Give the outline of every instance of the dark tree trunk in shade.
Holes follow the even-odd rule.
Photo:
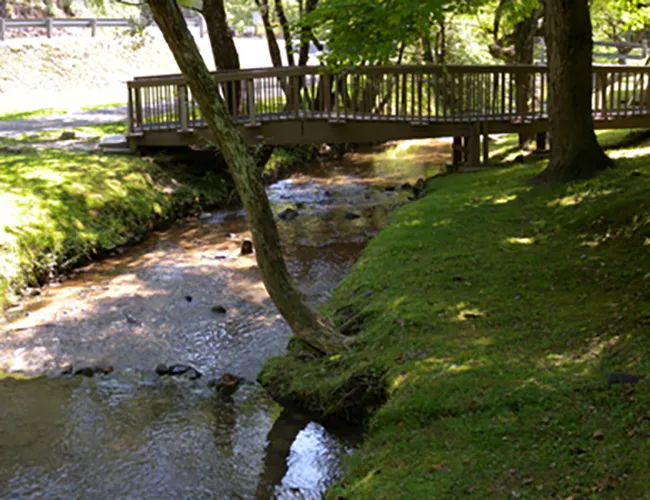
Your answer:
[[[588,0],[546,0],[545,24],[549,58],[549,91],[551,150],[550,161],[547,167],[535,180],[541,183],[556,184],[578,179],[590,177],[612,165],[611,161],[605,154],[595,137],[591,103],[592,69],[592,30]]]
[[[270,9],[268,4],[268,0],[255,0],[256,5],[260,8],[260,13],[262,18],[268,45],[270,56],[274,67],[283,67],[280,51],[270,18]]]
[[[313,36],[311,27],[305,23],[301,30],[300,49],[298,66],[306,66],[309,56],[309,46]],[[304,16],[305,16],[315,10],[318,4],[318,0],[306,0]]]
[[[293,54],[293,48],[291,31],[288,19],[287,19],[282,2],[282,0],[275,0],[275,7],[279,22],[282,29],[283,34],[285,42],[285,48],[287,56],[288,64],[290,67],[295,65]]]
[[[210,74],[186,25],[176,0],[147,0],[155,19],[200,108],[208,127],[225,159],[246,212],[246,216],[252,232],[258,264],[264,284],[276,306],[297,337],[307,344],[324,353],[332,353],[342,350],[345,345],[345,337],[335,331],[330,322],[307,303],[288,272],[281,248],[281,243],[270,205],[254,159],[220,97],[216,83]]]
[[[208,34],[213,54],[215,65],[218,70],[227,70],[240,69],[240,63],[237,51],[228,22],[224,4],[224,0],[203,0],[203,13],[208,29]]]
[[[240,63],[237,51],[228,22],[224,4],[224,0],[204,0],[203,5],[203,11],[216,69],[219,70],[233,70],[240,69]],[[233,86],[225,91],[228,109],[234,111],[239,109],[241,98],[241,89],[237,86]]]

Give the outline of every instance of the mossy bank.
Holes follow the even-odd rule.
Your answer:
[[[479,498],[646,498],[650,489],[650,379],[635,384],[608,385],[606,376],[614,371],[650,375],[650,147],[613,151],[618,166],[592,179],[554,188],[534,188],[528,181],[544,167],[542,162],[491,169],[482,172],[431,179],[424,197],[396,211],[390,226],[372,240],[346,279],[338,286],[324,310],[358,335],[358,342],[348,352],[318,360],[295,344],[288,355],[269,359],[259,379],[280,400],[299,402],[326,417],[366,419],[368,435],[348,462],[345,476],[329,493],[330,498],[455,498],[469,495]]]
[[[36,287],[79,266],[109,253],[124,245],[139,241],[154,228],[164,226],[179,217],[199,213],[203,208],[223,206],[236,200],[236,194],[226,169],[193,168],[179,160],[159,164],[153,157],[115,156],[48,149],[38,150],[27,145],[17,149],[18,140],[6,140],[12,146],[0,152],[0,292],[0,311],[15,299],[15,294],[28,287]],[[278,170],[286,171],[294,164],[306,161],[314,151],[310,147],[293,150],[278,149],[269,162],[266,173],[271,179]]]

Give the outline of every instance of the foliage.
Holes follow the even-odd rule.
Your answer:
[[[543,167],[536,163],[430,180],[425,197],[396,212],[391,225],[372,241],[325,308],[330,313],[348,306],[360,316],[362,328],[356,349],[315,362],[298,349],[288,357],[273,358],[266,366],[261,380],[279,382],[285,395],[304,401],[318,400],[331,413],[342,400],[338,389],[354,377],[382,375],[389,401],[372,416],[365,441],[348,462],[348,473],[330,493],[331,498],[458,498],[470,493],[479,498],[531,497],[642,498],[650,488],[645,466],[650,459],[650,381],[633,386],[606,386],[608,372],[650,373],[650,338],[647,333],[650,310],[650,204],[650,147],[618,151],[619,165],[595,178],[551,189],[535,189],[526,181]]]

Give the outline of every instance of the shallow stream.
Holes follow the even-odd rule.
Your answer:
[[[91,377],[41,377],[29,380],[0,379],[0,498],[318,498],[340,472],[342,459],[354,444],[343,429],[333,435],[306,415],[277,406],[256,384],[244,385],[231,397],[221,396],[208,387],[207,381],[229,372],[253,381],[266,358],[284,352],[291,332],[272,304],[260,280],[254,255],[240,256],[241,240],[250,236],[242,211],[221,211],[182,221],[118,255],[91,265],[61,283],[50,285],[9,311],[0,326],[0,372],[56,375],[68,364],[78,367],[96,365],[113,366],[113,373]],[[405,201],[411,192],[398,186],[434,174],[450,150],[446,142],[429,140],[415,157],[354,154],[339,162],[308,164],[289,178],[269,186],[268,193],[277,214],[290,207],[299,213],[293,221],[278,220],[289,267],[309,301],[321,304],[348,270],[369,238],[388,223],[392,208]],[[199,380],[156,376],[154,369],[158,363],[187,363],[204,374]]]

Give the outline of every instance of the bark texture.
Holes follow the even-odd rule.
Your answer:
[[[557,184],[577,179],[590,177],[612,165],[611,161],[606,155],[597,141],[594,131],[591,102],[592,74],[592,30],[588,0],[546,0],[545,24],[549,58],[549,91],[551,147],[551,153],[549,165],[535,180],[542,183]]]
[[[288,272],[283,256],[278,232],[267,196],[253,158],[219,95],[217,86],[210,74],[186,25],[176,0],[147,0],[155,18],[207,122],[210,131],[227,162],[237,190],[242,200],[252,232],[259,267],[263,281],[273,301],[297,337],[324,354],[340,351],[345,345],[345,337],[334,330],[330,322],[305,301]]]
[[[208,34],[213,54],[215,65],[217,69],[225,70],[240,69],[240,63],[237,50],[229,26],[223,0],[203,0],[203,7],[202,11],[208,28]]]

